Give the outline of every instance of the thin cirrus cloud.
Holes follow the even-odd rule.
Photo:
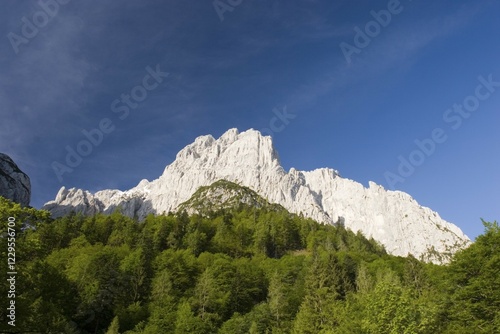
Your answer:
[[[91,70],[91,65],[83,59],[80,59],[72,48],[72,42],[78,35],[79,29],[72,20],[59,19],[59,28],[51,32],[51,39],[46,39],[42,36],[37,36],[26,47],[30,50],[22,50],[18,55],[12,54],[12,58],[2,63],[2,70],[4,74],[0,80],[2,95],[4,122],[2,122],[1,141],[2,149],[12,138],[12,132],[18,133],[18,138],[30,138],[42,134],[51,134],[58,120],[71,118],[70,114],[77,115],[78,108],[84,103],[82,95],[85,80]]]
[[[344,58],[338,59],[342,54],[339,48],[331,50],[338,53],[331,62],[331,67],[322,79],[310,84],[291,94],[289,100],[294,102],[297,106],[303,107],[315,101],[320,97],[342,87],[350,86],[378,75],[385,71],[412,61],[423,50],[443,38],[458,31],[469,22],[479,11],[478,7],[474,9],[462,8],[444,18],[417,20],[394,27],[388,26],[386,30],[372,40],[371,44],[361,51],[360,55],[355,55],[352,64],[347,63]],[[343,41],[354,36],[354,32],[349,36],[342,36]]]

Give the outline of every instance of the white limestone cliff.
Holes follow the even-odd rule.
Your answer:
[[[399,191],[389,191],[371,181],[368,188],[354,181],[340,177],[337,171],[325,168],[304,172],[292,168],[288,173],[281,167],[278,155],[273,146],[271,137],[261,135],[259,131],[249,130],[241,133],[232,128],[216,140],[210,135],[200,137],[179,152],[174,162],[167,167],[159,178],[153,181],[142,180],[136,187],[127,191],[105,190],[92,194],[83,190],[61,188],[55,200],[47,203],[43,208],[51,212],[54,217],[61,216],[73,211],[91,214],[98,212],[110,213],[119,206],[124,214],[141,219],[150,213],[160,214],[175,211],[178,205],[189,199],[199,187],[209,185],[221,179],[231,181],[250,188],[269,201],[280,204],[291,212],[303,214],[320,222],[331,224],[339,222],[355,232],[360,231],[368,238],[372,237],[384,245],[389,253],[402,256],[411,255],[435,262],[445,262],[452,253],[470,244],[469,238],[456,226],[441,219],[438,214],[428,208],[420,206],[410,195]]]

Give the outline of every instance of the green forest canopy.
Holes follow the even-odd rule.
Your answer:
[[[8,282],[2,278],[0,330],[9,333],[228,333],[478,333],[500,333],[500,229],[498,224],[484,222],[485,232],[468,248],[456,254],[450,264],[442,266],[424,263],[410,256],[405,258],[388,255],[378,243],[338,226],[323,225],[274,207],[254,208],[242,205],[236,209],[219,210],[204,216],[181,213],[148,217],[140,223],[119,213],[87,217],[72,215],[53,220],[47,212],[20,206],[0,197],[0,211],[2,243],[1,259],[7,259],[6,230],[8,217],[15,217],[17,222],[16,259],[16,327],[7,325]],[[3,273],[8,273],[7,260],[2,260],[0,267]]]

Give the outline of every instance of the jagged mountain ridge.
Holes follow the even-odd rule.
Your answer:
[[[85,190],[61,188],[54,201],[49,202],[43,207],[55,216],[61,216],[73,211],[89,214],[100,212],[111,213],[119,205],[124,214],[141,219],[150,213],[158,214],[176,210],[180,204],[188,200],[199,187],[207,186],[221,179],[233,182],[250,188],[270,202],[280,204],[292,213],[299,213],[323,223],[332,224],[340,220],[349,229],[362,232],[368,238],[372,237],[384,245],[389,253],[404,256],[411,254],[418,258],[426,255],[430,261],[441,262],[440,256],[453,253],[469,244],[470,240],[458,227],[441,219],[438,214],[428,208],[420,206],[410,195],[399,191],[388,191],[371,181],[368,188],[354,181],[340,177],[339,173],[333,169],[323,168],[310,171],[298,171],[292,167],[288,173],[281,167],[278,154],[273,146],[271,137],[262,135],[253,129],[240,133],[235,129],[230,129],[217,140],[210,135],[198,137],[192,144],[188,145],[178,153],[174,162],[166,167],[163,174],[154,181],[143,180],[134,188],[127,191],[105,190],[92,194]]]

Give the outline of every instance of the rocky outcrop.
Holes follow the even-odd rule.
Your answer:
[[[54,201],[48,203],[43,207],[57,217],[74,210],[87,214],[98,212],[110,213],[118,206],[124,214],[141,218],[152,212],[158,214],[176,210],[180,204],[189,199],[198,188],[209,185],[221,179],[230,181],[250,188],[270,202],[280,204],[291,212],[303,215],[328,224],[340,222],[355,232],[360,231],[368,238],[372,237],[384,245],[390,254],[405,256],[409,254],[435,262],[444,262],[456,251],[470,244],[469,238],[456,226],[441,219],[438,214],[428,208],[420,206],[410,195],[397,191],[389,191],[371,181],[368,188],[354,181],[342,178],[336,170],[325,168],[309,171],[299,171],[293,168],[287,172],[281,167],[278,154],[274,148],[270,137],[261,135],[259,131],[251,130],[240,133],[235,129],[230,129],[217,140],[211,136],[201,136],[178,153],[175,161],[167,167],[162,175],[154,181],[143,180],[134,188],[127,191],[105,190],[92,194],[83,190],[62,188]]]
[[[13,160],[8,155],[0,153],[0,196],[11,200],[25,206],[29,206],[31,195],[31,186],[29,176],[22,172]]]

